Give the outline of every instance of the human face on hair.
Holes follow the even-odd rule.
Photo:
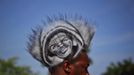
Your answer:
[[[71,53],[72,46],[72,42],[70,38],[64,33],[59,33],[55,36],[54,36],[50,42],[49,48],[51,52],[62,58],[66,57],[67,55]],[[67,53],[67,51],[68,51],[68,52]]]

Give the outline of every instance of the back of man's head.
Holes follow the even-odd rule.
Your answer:
[[[69,68],[67,68],[69,65],[75,63],[76,65],[76,59],[78,63],[78,58],[80,62],[81,61],[85,61],[88,62],[87,52],[89,47],[90,43],[95,31],[93,27],[90,24],[83,20],[78,18],[79,19],[70,19],[64,18],[54,19],[54,20],[49,18],[50,21],[47,23],[42,27],[36,28],[38,29],[33,30],[33,34],[30,36],[30,40],[28,43],[28,50],[33,57],[39,61],[44,65],[53,73],[59,69],[63,69],[65,71],[69,71]],[[85,59],[84,57],[85,55]]]

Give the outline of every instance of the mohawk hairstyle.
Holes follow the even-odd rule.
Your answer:
[[[84,19],[80,16],[75,15],[74,17],[69,17],[66,15],[62,16],[64,15],[59,15],[58,17],[54,16],[50,17],[47,17],[47,21],[45,22],[44,20],[44,24],[41,26],[37,27],[34,29],[32,29],[32,33],[29,37],[29,41],[27,43],[27,49],[30,54],[36,59],[42,63],[44,65],[48,67],[50,67],[58,64],[62,62],[63,60],[64,59],[60,59],[56,57],[51,60],[49,60],[47,61],[52,61],[49,63],[50,62],[46,62],[47,60],[47,57],[45,61],[45,58],[43,53],[44,51],[43,52],[44,46],[44,36],[48,35],[50,30],[57,26],[65,26],[66,28],[70,28],[71,31],[72,29],[73,34],[77,36],[76,37],[76,38],[80,39],[77,37],[78,34],[82,39],[82,40],[84,43],[83,47],[85,48],[83,49],[89,50],[88,48],[90,44],[90,43],[95,31],[94,27],[89,24],[86,19]],[[77,34],[74,33],[78,32],[77,33]],[[46,44],[48,44],[47,42]],[[54,60],[54,64],[53,62]]]

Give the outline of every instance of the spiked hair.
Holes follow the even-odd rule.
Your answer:
[[[82,49],[88,50],[90,43],[95,31],[94,27],[90,25],[87,21],[83,20],[81,17],[72,19],[72,18],[70,19],[65,16],[63,17],[64,16],[57,18],[59,17],[51,17],[53,18],[48,17],[48,22],[46,23],[42,26],[32,30],[33,33],[32,34],[29,38],[28,46],[28,50],[31,55],[36,59],[42,63],[44,65],[48,67],[52,67],[59,64],[60,63],[64,61],[64,59],[71,55],[73,56],[72,59],[76,58]],[[64,41],[64,38],[66,38],[68,39]]]

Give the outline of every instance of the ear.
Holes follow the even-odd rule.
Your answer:
[[[63,68],[66,73],[70,73],[72,69],[71,66],[71,64],[66,60],[65,59],[63,66]]]

